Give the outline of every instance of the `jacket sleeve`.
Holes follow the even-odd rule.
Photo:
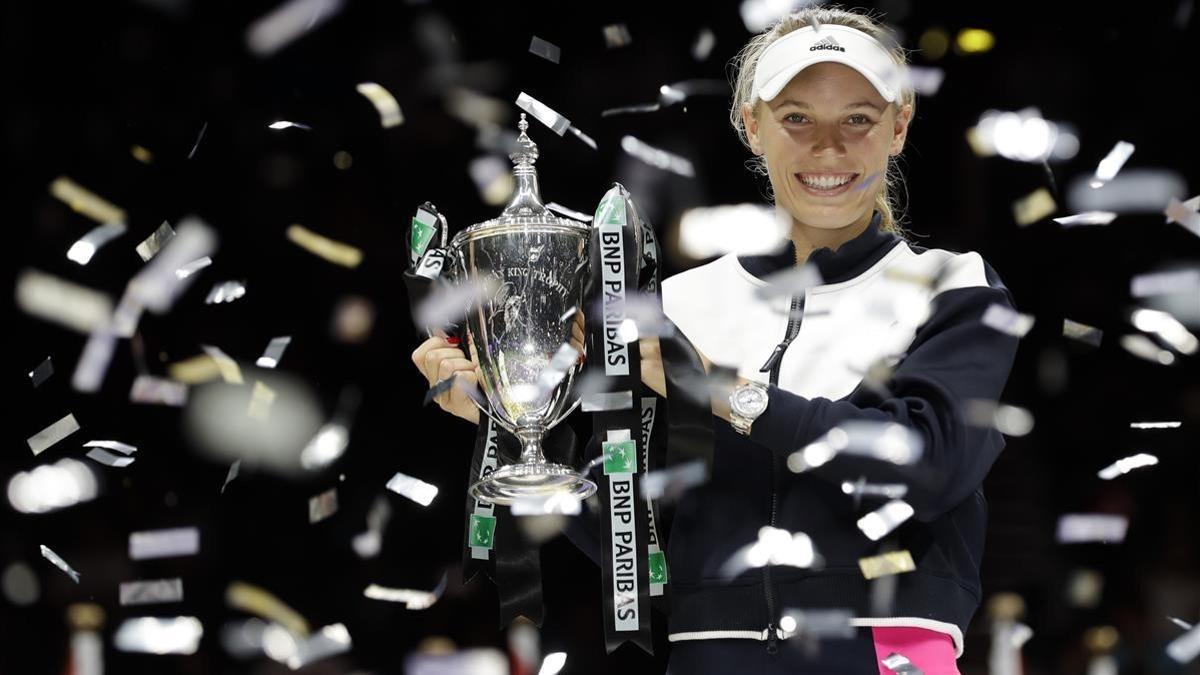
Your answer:
[[[834,482],[865,480],[874,483],[904,483],[909,487],[905,499],[914,509],[917,520],[929,521],[950,510],[978,489],[1005,444],[1003,436],[991,426],[971,426],[966,419],[966,406],[972,399],[994,401],[1000,399],[1016,355],[1019,339],[985,325],[980,319],[991,304],[1014,307],[1007,289],[997,280],[993,285],[957,288],[940,292],[933,299],[931,316],[919,328],[906,354],[893,371],[886,396],[861,385],[845,399],[806,398],[771,385],[768,408],[753,424],[751,440],[785,455],[805,446],[849,419],[899,423],[919,433],[925,442],[920,460],[908,466],[842,454],[810,472]]]

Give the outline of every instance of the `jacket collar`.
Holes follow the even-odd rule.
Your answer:
[[[851,279],[868,269],[888,253],[901,238],[896,234],[880,229],[881,212],[875,211],[867,228],[857,236],[834,250],[824,246],[811,252],[808,262],[816,265],[825,284],[837,283]],[[777,253],[753,256],[739,256],[738,261],[745,270],[761,280],[774,273],[795,265],[795,246],[788,239],[783,249]]]

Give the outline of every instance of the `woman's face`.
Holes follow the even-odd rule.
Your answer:
[[[758,102],[756,111],[745,105],[742,114],[753,152],[764,156],[778,206],[786,209],[798,223],[822,229],[839,229],[869,217],[886,171],[888,157],[902,150],[911,113],[909,105],[898,111],[896,105],[889,105],[860,73],[840,63],[822,62],[804,69],[770,102]]]

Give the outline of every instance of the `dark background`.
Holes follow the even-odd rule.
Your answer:
[[[228,464],[198,452],[181,427],[179,409],[131,404],[127,393],[140,365],[124,340],[98,395],[75,393],[69,379],[87,337],[23,314],[6,299],[2,477],[81,452],[83,440],[116,438],[141,448],[128,469],[101,468],[102,495],[94,501],[42,516],[0,507],[0,566],[26,562],[37,574],[41,595],[31,607],[0,599],[0,673],[64,673],[67,656],[66,606],[84,600],[104,606],[108,673],[283,672],[266,659],[242,663],[225,656],[219,641],[220,624],[240,616],[221,600],[228,582],[241,579],[269,589],[317,626],[344,621],[355,643],[351,653],[310,666],[307,673],[402,672],[403,658],[425,637],[444,634],[461,646],[504,645],[489,582],[457,585],[462,499],[473,430],[422,402],[424,382],[408,360],[417,343],[400,275],[406,262],[405,229],[418,203],[433,200],[457,229],[494,216],[466,172],[469,160],[482,155],[473,129],[447,113],[443,101],[451,83],[512,103],[522,90],[553,107],[598,141],[599,151],[533,123],[544,198],[589,213],[614,179],[624,182],[665,236],[686,207],[761,200],[765,184],[742,167],[747,155],[727,124],[728,95],[699,97],[658,113],[600,117],[605,108],[655,101],[661,84],[693,78],[726,79],[727,63],[749,36],[735,4],[545,3],[358,2],[270,58],[259,59],[245,49],[244,28],[274,6],[271,2],[124,1],[107,3],[6,3],[0,12],[5,288],[25,269],[41,270],[117,296],[142,264],[132,248],[162,223],[196,213],[220,233],[220,250],[169,315],[142,319],[145,368],[156,374],[212,343],[240,361],[247,374],[272,336],[294,336],[279,368],[304,380],[330,415],[345,390],[362,393],[348,452],[334,467],[300,481],[246,468],[221,495]],[[891,2],[872,5],[900,29],[910,50],[927,28],[985,27],[997,36],[992,52],[913,61],[946,70],[938,95],[921,98],[905,154],[908,227],[924,245],[983,254],[1038,324],[1023,341],[1004,401],[1030,409],[1037,421],[1032,434],[1011,439],[985,486],[992,510],[983,575],[985,594],[1012,591],[1023,597],[1034,636],[1024,649],[1029,673],[1085,673],[1087,629],[1114,626],[1121,673],[1184,673],[1162,651],[1179,630],[1165,616],[1200,620],[1198,521],[1200,386],[1194,357],[1167,368],[1130,356],[1117,341],[1131,332],[1129,277],[1160,265],[1200,258],[1200,240],[1156,214],[1123,215],[1108,226],[1064,229],[1047,220],[1022,229],[1013,222],[1011,203],[1049,181],[1043,167],[972,155],[964,134],[984,110],[1038,107],[1047,119],[1072,122],[1082,141],[1076,158],[1051,165],[1058,187],[1090,173],[1118,139],[1138,147],[1126,166],[1176,170],[1195,190],[1200,137],[1195,120],[1196,24],[1189,2],[1142,3],[1103,11],[1095,4]],[[653,659],[629,648],[604,656],[598,570],[561,537],[543,547],[547,613],[542,650],[568,652],[566,673],[663,671],[666,623]],[[111,634],[124,617],[197,615],[207,628],[199,653],[189,657],[124,654],[111,648]],[[69,245],[96,224],[49,195],[48,185],[63,174],[127,210],[129,231],[81,267],[65,258]],[[1128,514],[1129,537],[1120,545],[1058,545],[1053,530],[1061,513],[1094,511]],[[126,539],[133,530],[199,526],[202,552],[187,558],[130,562]],[[364,250],[363,265],[347,271],[302,251],[283,236],[293,222]],[[351,294],[368,298],[377,312],[370,338],[356,346],[334,340],[329,327],[335,303]],[[183,604],[122,608],[117,601],[118,582],[175,576],[185,580]],[[441,603],[418,613],[361,596],[366,584],[431,589],[449,568],[451,585]],[[361,560],[349,546],[373,500],[384,493],[394,510],[379,557]],[[646,167],[619,150],[625,134],[690,158],[698,174],[690,180]],[[406,122],[387,130],[355,84],[375,80],[397,96]],[[1064,595],[1069,576],[1082,567],[1101,572],[1105,585],[1097,607],[1073,607]],[[420,477],[442,489],[427,509],[383,489],[396,470]],[[24,440],[70,411],[82,430],[35,459]],[[967,638],[963,673],[986,673],[990,621],[981,609]],[[1135,452],[1152,452],[1161,463],[1110,482],[1097,480],[1096,470]],[[337,485],[341,509],[324,522],[308,524],[307,499]],[[1104,330],[1099,349],[1060,336],[1064,316]],[[226,306],[202,302],[214,282],[245,279],[246,296]],[[40,557],[38,544],[47,544],[81,572],[79,586]],[[695,61],[690,47],[702,27],[713,30],[717,43],[707,60]],[[527,52],[533,34],[563,48],[557,65]],[[626,23],[633,43],[607,49],[602,26]],[[57,373],[35,390],[26,374],[49,355]],[[1132,421],[1183,421],[1170,431],[1131,431]],[[306,123],[312,131],[267,129],[277,118]],[[130,156],[134,143],[154,153],[149,165]],[[352,167],[334,167],[338,150],[352,155]],[[672,258],[671,271],[693,263]]]

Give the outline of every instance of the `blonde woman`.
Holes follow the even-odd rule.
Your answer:
[[[786,672],[905,673],[896,653],[926,674],[955,673],[967,626],[980,601],[979,565],[987,516],[981,483],[1005,443],[997,430],[968,423],[967,405],[999,400],[1015,357],[1018,339],[984,324],[983,316],[1013,310],[1009,291],[979,255],[918,247],[904,240],[893,209],[894,159],[902,152],[916,104],[906,74],[906,55],[870,17],[831,6],[797,12],[751,40],[738,57],[731,121],[771,184],[775,205],[791,217],[790,246],[779,256],[728,256],[669,278],[663,285],[664,311],[709,361],[737,368],[739,379],[730,396],[714,396],[716,451],[711,482],[684,495],[670,533],[672,673]],[[768,565],[725,580],[721,569],[741,547],[757,540],[764,525],[808,536],[821,562],[808,566]],[[798,453],[836,427],[851,425],[912,435],[909,447],[920,446],[920,459],[901,464],[852,453]],[[775,272],[807,264],[819,270],[821,282],[776,301],[757,292]],[[909,554],[916,568],[874,583],[865,578],[859,560],[891,551]],[[849,609],[852,626],[844,637],[812,636],[813,611]],[[885,535],[906,508],[893,506],[887,517],[859,521],[901,490],[914,515]],[[661,361],[643,356],[643,380],[663,394]],[[644,340],[643,354],[654,355],[654,345]]]
[[[671,673],[903,673],[902,658],[928,675],[954,673],[967,627],[980,602],[979,566],[987,517],[981,482],[1005,443],[997,430],[968,423],[967,405],[999,400],[1015,357],[1018,339],[984,324],[984,313],[1011,312],[1015,304],[1000,279],[978,254],[921,248],[904,240],[892,206],[893,160],[902,152],[916,103],[905,76],[906,56],[871,17],[829,6],[797,12],[750,41],[738,58],[731,121],[771,184],[775,205],[791,218],[790,243],[780,255],[727,256],[672,277],[663,284],[664,310],[707,361],[735,368],[739,378],[731,393],[714,396],[715,454],[711,480],[681,498],[669,536]],[[857,424],[888,431],[920,457],[894,462],[852,453],[799,453],[834,428]],[[728,563],[759,538],[764,526],[806,536],[821,559],[751,568],[730,579]],[[412,355],[432,385],[456,371],[473,377],[474,364],[456,347],[434,337]],[[822,280],[785,298],[763,298],[765,278],[798,265],[812,265]],[[871,582],[858,561],[887,552],[910,557],[916,568]],[[661,396],[667,394],[656,341],[642,340],[642,379]],[[913,515],[886,533],[907,512],[895,505],[888,518],[858,523],[901,491]],[[468,399],[450,391],[438,403],[461,418],[478,421]],[[573,524],[567,535],[598,558],[589,529]],[[816,619],[829,609],[852,617],[841,633]]]

